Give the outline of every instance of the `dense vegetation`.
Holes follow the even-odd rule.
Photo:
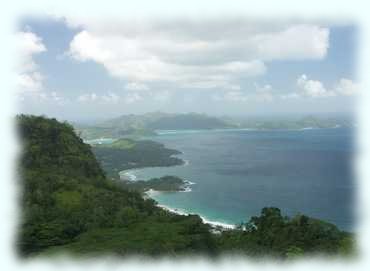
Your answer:
[[[353,249],[353,238],[350,234],[338,230],[335,225],[315,219],[310,218],[304,215],[298,215],[292,218],[282,216],[279,208],[263,208],[260,217],[253,216],[248,223],[241,224],[236,230],[222,232],[222,238],[218,239],[219,243],[218,246],[228,251],[234,251],[238,252],[242,251],[247,254],[256,256],[265,255],[276,257],[293,257],[305,254],[338,254],[336,253],[349,254]]]
[[[138,180],[140,181],[129,181],[123,182],[123,186],[129,190],[137,191],[142,193],[143,192],[150,190],[150,189],[158,191],[184,191],[188,185],[184,180],[176,176],[162,176],[164,177],[157,178],[153,178],[146,181]]]
[[[166,148],[163,144],[148,140],[142,140],[138,141],[127,139],[122,139],[109,144],[95,145],[92,150],[103,168],[110,178],[118,179],[120,171],[135,168],[161,166],[169,166],[180,165],[184,163],[183,160],[173,156],[181,153],[179,151]]]
[[[118,254],[141,253],[152,254],[199,251],[210,251],[214,249],[213,240],[209,231],[209,226],[203,224],[198,216],[178,216],[167,212],[155,206],[155,202],[150,199],[144,200],[139,193],[127,190],[108,180],[96,160],[89,145],[85,144],[73,131],[72,127],[66,123],[60,123],[54,119],[20,115],[18,119],[19,130],[24,146],[24,152],[21,159],[22,183],[23,188],[22,201],[23,219],[19,236],[18,247],[23,255],[66,248],[77,253],[97,252],[99,251]]]
[[[260,217],[253,217],[248,223],[241,225],[238,229],[212,233],[210,226],[203,223],[200,217],[196,215],[183,216],[170,213],[156,206],[154,200],[142,198],[136,191],[129,191],[118,183],[108,180],[94,156],[90,146],[84,143],[75,133],[69,124],[41,117],[20,115],[17,119],[24,150],[20,163],[22,191],[21,202],[23,216],[17,244],[20,253],[25,256],[42,254],[46,255],[62,251],[83,255],[90,254],[106,254],[127,255],[131,254],[164,255],[200,254],[215,255],[224,252],[233,252],[253,256],[263,256],[290,257],[302,254],[322,252],[327,254],[346,253],[352,251],[352,236],[339,230],[333,225],[303,216],[298,216],[291,219],[282,216],[278,208],[264,208]]]

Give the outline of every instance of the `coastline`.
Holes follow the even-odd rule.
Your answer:
[[[179,158],[182,160],[182,164],[175,165],[169,166],[156,166],[140,167],[128,169],[123,170],[118,172],[120,179],[120,180],[129,181],[135,181],[137,180],[137,176],[135,175],[135,171],[138,170],[150,168],[170,167],[187,166],[190,164],[189,160]],[[187,180],[184,181],[191,185],[196,183],[194,183]]]
[[[180,215],[198,215],[201,219],[204,224],[210,225],[212,229],[215,233],[227,230],[235,229],[237,225],[216,221],[210,220],[203,216],[198,213],[189,212],[175,208],[162,204],[157,204],[158,207],[169,212]],[[119,172],[120,180],[131,181],[129,182],[134,182],[138,180],[137,176],[135,175],[135,171],[144,168],[131,168],[133,169],[124,170]],[[197,183],[188,180],[184,180],[185,185],[181,191],[172,191],[175,193],[186,193],[192,191],[191,186]],[[154,200],[154,196],[164,192],[151,189],[147,190],[149,191],[144,192],[144,197],[150,198]],[[174,165],[174,167],[179,166],[188,166],[190,163],[190,161],[185,159],[180,159],[184,162],[180,165]],[[180,151],[180,155],[184,153]]]
[[[197,213],[193,213],[182,210],[164,205],[162,204],[157,204],[158,207],[169,212],[180,215],[198,215],[201,219],[204,224],[207,224],[211,226],[213,230],[229,230],[234,229],[237,227],[235,225],[221,222],[217,221],[210,220],[203,216]],[[148,198],[155,199],[152,197],[161,193],[161,191],[158,191],[151,189],[147,191],[146,190],[145,194]]]
[[[250,128],[235,128],[213,129],[209,129],[187,130],[154,130],[157,134],[157,136],[163,136],[181,134],[192,134],[196,133],[213,132],[229,132],[248,131],[252,132],[281,131],[302,131],[306,130],[323,129],[332,129],[341,128],[344,126],[340,124],[336,124],[333,126],[324,127],[312,126],[292,128],[284,127],[286,128],[260,128],[256,127]]]
[[[176,200],[173,200],[174,205],[184,209],[180,209],[180,210],[172,205],[172,201],[167,201],[163,199],[165,204],[161,204],[163,194],[169,192],[153,191],[146,191],[145,194],[149,198],[153,198],[159,202],[157,206],[166,210],[170,212],[182,215],[195,214],[199,215],[204,223],[210,224],[214,227],[218,226],[227,226],[223,228],[231,228],[235,226],[217,221],[219,214],[216,212],[212,213],[213,221],[203,216],[198,211],[198,207],[190,205],[192,207],[187,210],[187,204],[176,205]],[[139,170],[149,168],[145,167],[141,168],[132,168],[119,173],[126,173],[123,175],[124,179],[128,179],[131,181],[136,181],[137,177],[136,174],[140,176]],[[342,126],[337,125],[330,128],[325,128],[305,127],[299,130],[308,132],[314,130],[323,130],[339,128]],[[183,163],[179,165],[174,165],[175,167],[186,166],[189,164],[189,160],[182,159]],[[182,192],[192,192],[191,188],[188,188],[183,191],[174,191],[169,193]],[[181,151],[179,151],[180,155],[178,155],[180,159],[185,154]],[[192,195],[192,194],[185,195],[183,194],[179,197],[186,197]],[[177,169],[170,171],[176,175]],[[159,166],[163,168],[170,167],[172,168],[174,166]],[[203,215],[207,215],[207,211],[203,211]],[[154,167],[148,167],[150,168],[157,168],[158,166]],[[257,131],[263,131],[262,129]],[[191,156],[187,157],[191,159]],[[194,190],[197,190],[195,186]],[[277,131],[276,129],[272,131]],[[158,177],[162,175],[161,173]],[[156,196],[160,194],[161,196]],[[222,218],[222,214],[220,217]],[[190,163],[193,164],[194,162]],[[162,171],[159,172],[162,173]]]

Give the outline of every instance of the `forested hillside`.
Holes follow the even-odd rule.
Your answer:
[[[70,251],[81,252],[89,252],[98,251],[122,254],[143,252],[148,254],[171,253],[182,251],[203,250],[212,251],[212,239],[207,225],[202,224],[199,216],[176,216],[156,207],[154,201],[150,199],[145,200],[137,193],[125,190],[107,180],[92,152],[89,145],[83,143],[81,139],[73,132],[73,128],[69,125],[60,123],[53,119],[30,116],[18,116],[19,131],[24,144],[24,151],[21,162],[23,192],[22,197],[23,220],[18,244],[21,254],[36,253],[56,246],[71,245]]]
[[[23,143],[23,150],[19,166],[21,174],[21,201],[22,219],[17,244],[20,254],[26,256],[43,254],[47,255],[61,251],[79,255],[90,254],[106,254],[127,255],[131,254],[160,255],[180,255],[189,253],[215,255],[225,252],[235,252],[247,255],[262,256],[268,255],[285,258],[308,253],[324,253],[328,254],[347,253],[352,251],[353,238],[351,234],[340,231],[333,225],[303,216],[298,216],[291,219],[282,216],[278,208],[264,208],[260,217],[254,217],[247,223],[234,230],[216,231],[206,224],[196,215],[183,216],[170,213],[156,206],[153,200],[143,198],[139,193],[127,190],[117,182],[109,181],[95,158],[90,146],[83,143],[69,124],[42,117],[19,115],[17,119],[20,137]]]
[[[142,140],[138,141],[130,139],[120,139],[110,144],[93,145],[92,150],[104,170],[109,178],[118,179],[119,177],[119,172],[127,169],[136,168],[162,166],[172,166],[184,164],[183,160],[175,156],[181,153],[176,150],[166,148],[163,144],[148,140]]]

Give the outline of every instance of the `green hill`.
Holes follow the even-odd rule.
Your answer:
[[[144,253],[152,255],[162,253],[189,252],[197,250],[212,251],[213,247],[209,226],[203,224],[198,216],[178,216],[167,212],[155,206],[155,202],[150,199],[144,200],[139,193],[127,191],[117,184],[108,181],[93,154],[89,145],[85,144],[74,132],[72,127],[66,123],[60,123],[54,119],[47,119],[40,117],[22,115],[17,118],[20,136],[23,141],[24,152],[21,158],[21,165],[23,191],[21,204],[23,216],[18,241],[18,247],[21,255],[60,250],[78,253],[93,253],[101,250],[105,253],[124,254]]]

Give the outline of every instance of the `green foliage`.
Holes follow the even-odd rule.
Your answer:
[[[262,256],[269,255],[275,257],[291,258],[306,254],[321,254],[334,255],[342,252],[345,247],[349,251],[353,251],[353,243],[346,242],[346,237],[353,241],[353,237],[349,234],[341,231],[334,225],[320,220],[310,218],[303,215],[298,215],[292,218],[283,217],[279,209],[271,207],[272,208],[263,208],[260,216],[256,217],[252,217],[248,223],[244,225],[245,230],[238,230],[223,232],[219,240],[222,246],[235,251],[244,253],[255,256]]]
[[[149,180],[145,181],[128,181],[123,183],[123,186],[129,190],[141,192],[144,192],[150,189],[152,189],[158,191],[182,191],[186,188],[186,183],[180,178],[176,176],[162,176],[164,177],[157,178],[153,178]]]
[[[18,247],[21,254],[25,255],[62,249],[67,249],[75,252],[92,253],[100,251],[120,254],[144,252],[153,255],[166,252],[171,253],[179,251],[191,251],[197,249],[214,250],[208,247],[210,235],[208,226],[202,224],[199,217],[174,215],[155,206],[156,202],[151,199],[143,199],[136,191],[128,191],[118,184],[108,180],[94,156],[90,146],[86,144],[76,135],[70,125],[41,117],[20,115],[17,119],[20,134],[24,147],[24,151],[20,162],[23,189],[22,202],[23,219],[18,239]],[[157,149],[164,146],[149,142],[139,146],[138,151],[150,147]]]
[[[62,209],[68,210],[77,209],[81,206],[81,193],[77,191],[68,191],[62,190],[64,191],[57,192],[55,193],[56,207]]]
[[[105,147],[109,147],[121,149],[129,149],[133,148],[136,144],[136,142],[135,141],[131,139],[126,139],[123,138],[119,139],[110,144],[106,144]]]
[[[181,153],[176,150],[166,148],[163,144],[148,140],[142,140],[138,141],[130,140],[126,140],[131,143],[129,148],[122,148],[120,143],[115,144],[115,142],[107,145],[100,145],[93,147],[93,151],[109,178],[118,179],[120,171],[128,169],[146,167],[182,165],[184,162],[179,158],[173,156]],[[126,147],[127,143],[125,143]]]

